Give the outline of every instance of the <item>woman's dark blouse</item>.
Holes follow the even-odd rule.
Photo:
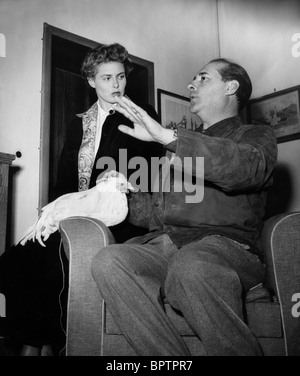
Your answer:
[[[132,122],[116,111],[114,114],[107,117],[103,125],[101,139],[94,165],[90,182],[89,189],[95,186],[98,175],[106,169],[102,170],[96,169],[97,160],[102,157],[110,157],[114,159],[116,164],[116,169],[119,170],[119,149],[127,149],[127,161],[134,157],[139,156],[145,158],[148,162],[148,169],[150,172],[150,163],[151,157],[161,157],[163,154],[163,146],[157,143],[140,141],[119,131],[118,126],[124,124],[133,127]],[[64,194],[78,191],[78,153],[81,145],[83,133],[82,122],[82,118],[77,116],[71,123],[67,131],[66,140],[59,161],[57,181],[51,201]],[[149,115],[158,121],[158,117],[152,106],[143,106]],[[124,234],[125,238],[121,236],[117,240],[122,241],[129,236],[130,231],[127,227]],[[135,170],[128,170],[128,177],[135,171],[139,169],[139,165]],[[140,235],[139,230],[130,235],[130,237]],[[115,226],[117,230],[123,228],[125,224]],[[114,235],[118,238],[117,234]]]

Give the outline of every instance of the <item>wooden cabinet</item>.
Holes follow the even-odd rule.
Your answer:
[[[9,166],[13,163],[11,162],[15,159],[15,155],[8,154],[4,153],[0,153],[0,256],[5,250],[6,235],[7,219],[7,207],[8,193],[9,171]]]

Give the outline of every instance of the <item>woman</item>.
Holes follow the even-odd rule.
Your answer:
[[[89,85],[95,89],[98,99],[85,113],[75,117],[68,128],[66,140],[59,161],[56,191],[51,200],[66,193],[92,188],[95,184],[97,178],[103,171],[96,168],[97,160],[102,157],[112,157],[115,161],[117,171],[119,168],[119,153],[121,149],[126,149],[128,161],[133,157],[140,156],[146,159],[150,164],[150,157],[162,156],[162,148],[159,144],[139,141],[119,131],[117,126],[124,124],[131,126],[131,122],[119,113],[114,111],[115,98],[124,96],[128,75],[132,69],[132,64],[124,47],[116,43],[109,45],[100,45],[88,53],[82,64],[82,72]],[[25,356],[54,355],[58,354],[64,343],[64,333],[61,323],[61,305],[65,305],[66,300],[68,264],[62,251],[59,233],[55,232],[46,242],[46,247],[41,247],[39,243],[30,241],[23,246],[17,244],[6,251],[0,258],[0,290],[6,296],[7,308],[7,322],[9,327],[14,333],[21,345],[21,350],[20,354]],[[144,233],[146,229],[136,227],[126,220],[119,225],[110,228],[119,243]],[[144,107],[152,117],[158,117],[151,106]],[[128,176],[136,170],[128,170]]]

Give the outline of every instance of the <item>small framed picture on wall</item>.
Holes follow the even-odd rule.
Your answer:
[[[176,129],[180,127],[195,131],[202,131],[202,123],[198,116],[191,113],[190,110],[190,100],[189,98],[160,89],[157,90],[158,106],[158,114],[160,118],[161,123],[163,127],[171,129]]]
[[[247,114],[248,122],[254,124],[263,124],[271,126],[276,136],[278,143],[294,140],[300,138],[300,85],[284,90],[275,92],[262,97],[250,100],[247,109]]]

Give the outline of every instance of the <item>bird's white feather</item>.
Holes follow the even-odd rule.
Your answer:
[[[61,196],[52,202],[43,207],[40,215],[36,222],[26,231],[19,242],[22,246],[29,240],[33,240],[37,239],[42,246],[45,246],[44,242],[48,239],[51,234],[58,230],[60,221],[71,216],[85,216],[98,219],[108,226],[116,225],[124,221],[128,213],[128,207],[126,194],[129,190],[133,190],[132,186],[121,173],[114,171],[105,174],[101,179],[97,180],[96,186],[88,190],[79,192],[69,193]]]

